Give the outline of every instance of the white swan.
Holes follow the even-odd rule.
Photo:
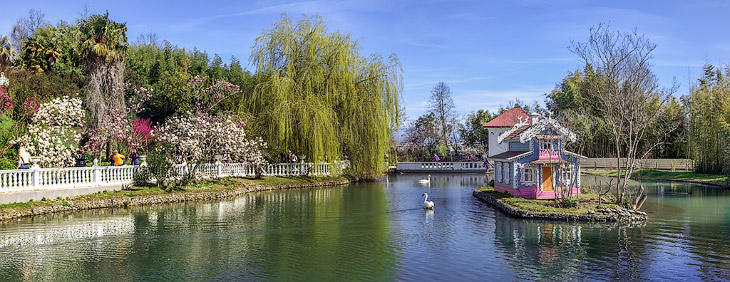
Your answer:
[[[428,195],[429,194],[425,193],[421,195],[424,196],[425,196],[423,206],[424,209],[433,209],[434,205],[433,201],[427,201]]]
[[[420,179],[418,182],[422,184],[426,184],[430,183],[430,175],[428,175],[428,179]]]

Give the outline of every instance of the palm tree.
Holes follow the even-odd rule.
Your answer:
[[[108,12],[103,15],[93,15],[85,19],[77,20],[78,27],[77,34],[80,44],[80,53],[86,61],[89,78],[88,86],[87,104],[91,112],[91,127],[97,129],[101,127],[102,122],[113,114],[122,114],[124,106],[124,90],[123,86],[124,68],[124,61],[127,55],[129,47],[126,34],[127,28],[125,23],[118,23],[110,20]],[[108,136],[110,141],[108,142],[107,153],[111,150],[113,136]]]
[[[7,36],[0,36],[0,69],[4,71],[7,66],[9,66],[12,61],[18,54],[11,42],[10,38]]]

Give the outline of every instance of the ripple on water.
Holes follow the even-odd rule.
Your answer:
[[[63,216],[38,217],[32,220],[3,224],[0,233],[0,280],[194,280],[356,280],[367,281],[398,280],[473,281],[496,280],[620,280],[730,280],[730,213],[729,194],[707,189],[696,191],[690,196],[675,193],[688,187],[658,189],[650,186],[646,210],[651,215],[648,223],[636,225],[572,223],[513,219],[473,198],[470,192],[485,182],[482,175],[433,174],[431,187],[416,184],[423,175],[400,175],[390,178],[388,184],[374,183],[309,190],[276,191],[250,194],[226,201],[139,207],[111,212],[84,212]],[[424,211],[421,206],[424,191],[436,204],[435,211]]]

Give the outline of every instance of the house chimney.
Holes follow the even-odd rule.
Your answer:
[[[534,112],[530,114],[530,125],[532,125],[536,124],[539,120],[539,114],[536,112]]]

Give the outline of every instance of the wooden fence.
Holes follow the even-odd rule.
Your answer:
[[[635,168],[640,169],[653,169],[671,171],[694,171],[694,162],[690,159],[639,159],[641,160],[636,160],[637,164]],[[617,169],[617,158],[589,158],[581,161],[581,167],[584,169]],[[626,159],[621,159],[621,166],[625,166],[626,162]]]

